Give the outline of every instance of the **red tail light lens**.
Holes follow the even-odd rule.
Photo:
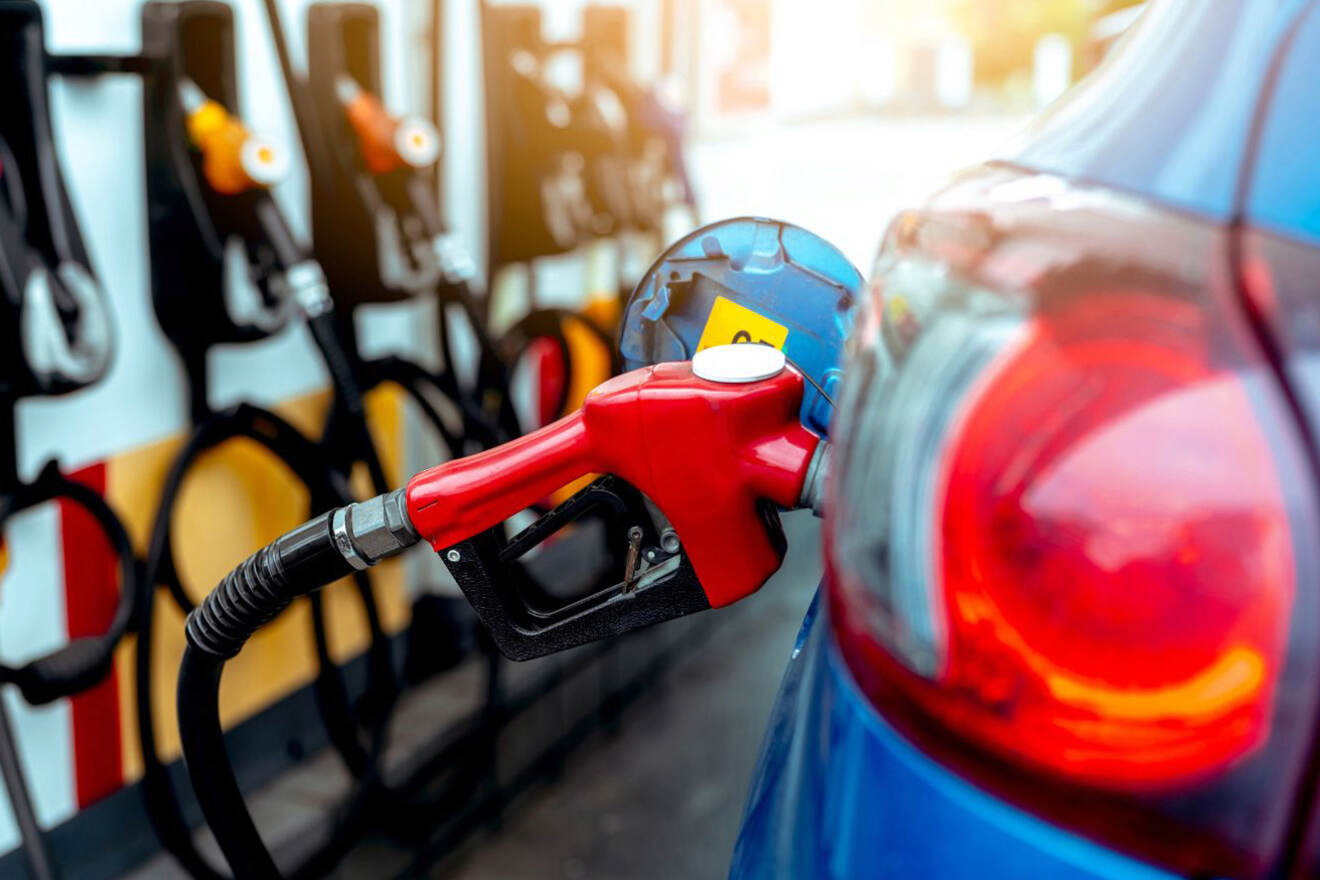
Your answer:
[[[910,260],[886,268],[884,311],[860,322],[835,435],[839,444],[827,538],[831,616],[843,657],[882,714],[934,756],[1001,795],[1076,830],[1176,870],[1217,875],[1258,875],[1279,851],[1311,737],[1316,688],[1314,564],[1305,549],[1314,538],[1316,500],[1301,441],[1270,367],[1225,317],[1187,294],[1089,288],[1030,300],[963,284],[939,266],[923,278]]]
[[[1201,310],[1177,299],[1100,294],[1032,324],[972,387],[950,432],[935,498],[938,525],[934,560],[948,633],[939,689],[914,692],[933,714],[979,741],[1058,774],[1117,789],[1161,786],[1222,769],[1264,741],[1286,644],[1295,585],[1290,528],[1279,475],[1246,389],[1235,374],[1211,366]]]

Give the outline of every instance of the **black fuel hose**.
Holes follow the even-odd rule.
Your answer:
[[[29,704],[42,705],[86,690],[104,679],[112,667],[115,648],[132,623],[138,590],[139,572],[131,542],[121,521],[98,492],[63,475],[52,461],[41,472],[35,481],[19,485],[0,499],[0,526],[16,512],[39,504],[62,499],[74,502],[93,516],[116,558],[120,585],[120,596],[113,619],[102,634],[74,639],[64,646],[18,667],[0,664],[0,682],[15,684]]]
[[[458,389],[414,362],[393,355],[365,362],[372,387],[389,382],[405,391],[433,428],[451,455],[462,455],[465,439],[475,441],[484,449],[499,444],[498,435],[495,428],[463,397]],[[449,426],[432,398],[433,393],[457,408],[462,422],[462,434],[456,434]]]
[[[366,413],[363,384],[357,364],[358,359],[350,353],[343,341],[335,311],[331,308],[319,314],[308,316],[307,323],[332,379],[335,395],[330,421],[327,426],[326,443],[339,439],[341,430],[346,430],[350,435],[344,461],[338,462],[341,466],[360,460],[367,466],[374,491],[379,493],[388,490],[388,482],[377,450],[371,436]]]
[[[437,319],[437,335],[441,360],[445,367],[433,380],[461,407],[465,436],[475,441],[482,450],[517,437],[520,429],[509,391],[509,370],[480,321],[479,313],[473,304],[465,299],[451,300],[440,298]],[[479,345],[475,385],[469,390],[461,387],[454,366],[458,360],[451,335],[453,322],[446,308],[452,302],[459,306],[467,327]]]
[[[250,637],[299,598],[349,574],[405,550],[420,540],[407,515],[403,489],[318,516],[260,549],[231,571],[188,617],[186,627],[187,643],[178,680],[178,717],[185,762],[203,813],[237,878],[277,878],[282,876],[250,816],[227,754],[218,709],[219,686],[225,662],[239,653]]]
[[[231,410],[217,413],[200,425],[172,465],[152,532],[147,564],[147,583],[168,582],[176,602],[188,612],[193,606],[174,569],[170,547],[172,511],[186,473],[199,455],[234,437],[246,437],[259,443],[287,465],[309,490],[314,509],[346,502],[346,488],[337,485],[319,447],[277,416],[243,403]],[[388,711],[399,691],[387,637],[383,631],[370,583],[362,571],[354,578],[371,629],[371,646],[368,651],[368,688],[362,702],[369,705],[371,719],[364,732],[355,718],[342,674],[329,655],[320,597],[312,597],[312,619],[319,672],[313,689],[332,745],[357,781],[345,815],[358,814],[369,800],[377,782],[376,762],[383,747]],[[160,756],[154,730],[152,668],[154,621],[154,589],[145,591],[139,607],[136,674],[139,743],[144,767],[141,788],[149,815],[164,848],[192,875],[207,880],[228,880],[226,875],[209,865],[194,844],[167,766]],[[308,877],[325,872],[343,850],[342,835],[336,835],[312,857]]]
[[[251,203],[255,228],[260,230],[261,244],[268,252],[306,320],[310,332],[330,376],[335,399],[323,443],[336,447],[343,457],[333,463],[346,471],[356,460],[366,464],[375,492],[387,491],[387,481],[367,423],[360,359],[348,340],[352,338],[352,328],[341,326],[341,321],[351,322],[352,318],[337,314],[321,267],[296,240],[277,204],[269,196]]]
[[[172,515],[187,474],[201,454],[233,438],[244,437],[261,445],[288,468],[309,491],[313,510],[325,509],[351,500],[346,485],[337,480],[320,447],[274,413],[246,403],[208,417],[195,431],[173,463],[163,488],[148,559],[149,584],[164,583],[178,608],[186,615],[196,606],[183,584],[174,561],[172,539]],[[363,576],[354,578],[364,609],[370,640],[368,663],[371,692],[377,698],[398,692],[388,642],[369,580]],[[321,635],[323,628],[318,624],[317,652],[323,666],[330,665],[328,647]],[[361,766],[361,759],[345,751],[343,756],[350,767]]]
[[[31,874],[35,880],[54,880],[57,876],[52,858],[39,824],[19,757],[8,711],[0,699],[0,770],[13,814],[20,833],[21,844]]]
[[[14,684],[28,704],[41,705],[85,691],[104,680],[113,666],[115,649],[131,625],[140,590],[140,569],[125,527],[98,492],[63,475],[56,464],[50,461],[32,483],[17,483],[0,500],[0,529],[9,517],[24,509],[57,500],[72,501],[92,515],[118,561],[120,596],[115,614],[106,630],[99,635],[74,639],[63,647],[17,667],[0,664],[0,682]],[[58,875],[37,819],[6,708],[0,703],[0,770],[30,871],[37,880],[51,880]]]

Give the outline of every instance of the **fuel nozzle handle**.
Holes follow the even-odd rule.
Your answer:
[[[420,536],[441,552],[519,512],[554,490],[584,475],[608,472],[643,492],[665,515],[677,533],[712,608],[730,604],[758,590],[783,561],[783,542],[767,522],[768,506],[788,509],[812,505],[824,459],[820,439],[801,425],[802,375],[784,365],[782,353],[762,346],[726,346],[740,351],[732,360],[777,360],[766,375],[701,374],[701,362],[667,363],[635,370],[606,382],[590,393],[579,411],[547,427],[489,451],[443,464],[415,476],[407,486],[408,513]]]

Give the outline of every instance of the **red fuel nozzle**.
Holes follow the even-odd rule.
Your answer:
[[[580,476],[595,473],[611,473],[640,490],[661,510],[676,530],[711,607],[726,606],[756,591],[778,569],[783,555],[766,526],[762,505],[767,501],[784,508],[797,507],[820,439],[801,425],[802,375],[787,367],[759,381],[699,379],[691,363],[669,363],[640,369],[612,379],[591,392],[578,412],[524,437],[488,451],[441,465],[416,475],[407,486],[407,510],[414,527],[436,550],[443,550],[497,524]]]
[[[396,117],[390,114],[377,97],[364,89],[351,76],[341,75],[335,80],[336,92],[350,124],[358,139],[361,153],[368,170],[377,175],[385,174],[403,166],[419,169],[429,167],[438,159],[440,147],[439,135],[429,122],[414,116]]]
[[[590,393],[580,411],[540,430],[490,450],[443,464],[414,476],[407,487],[323,514],[267,545],[229,574],[188,620],[189,645],[218,659],[233,656],[253,633],[296,598],[354,570],[365,569],[424,540],[436,549],[502,652],[513,659],[529,659],[742,599],[759,589],[778,568],[786,550],[774,509],[814,506],[827,465],[828,446],[801,424],[803,380],[778,351],[758,344],[710,348],[691,362],[658,364],[613,378]],[[556,610],[529,606],[502,573],[515,558],[583,507],[606,498],[630,537],[623,581]],[[605,475],[504,544],[490,530],[565,484],[587,474]],[[650,542],[645,563],[636,557],[643,540]],[[664,529],[656,535],[655,508],[663,515]]]

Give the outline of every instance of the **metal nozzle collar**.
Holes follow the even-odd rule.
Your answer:
[[[826,485],[832,454],[832,444],[823,440],[818,446],[807,469],[799,504],[803,508],[810,508],[817,517],[823,516],[825,503]]]
[[[337,509],[332,516],[332,531],[336,547],[347,562],[356,569],[363,570],[386,558],[399,554],[419,541],[420,537],[408,517],[406,490],[398,490]]]
[[[461,283],[473,281],[477,273],[476,263],[460,239],[453,233],[445,233],[435,237],[433,244],[443,273],[448,283]]]
[[[309,259],[292,266],[284,272],[284,281],[295,302],[307,317],[316,317],[334,308],[324,273],[318,261]]]

